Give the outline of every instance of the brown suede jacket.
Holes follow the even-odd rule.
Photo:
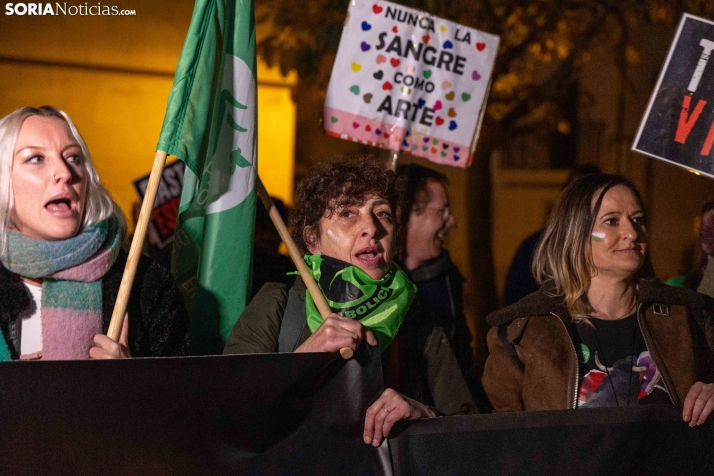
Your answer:
[[[484,367],[483,385],[495,411],[524,411],[571,409],[576,407],[579,383],[578,362],[571,334],[571,319],[563,300],[549,293],[550,286],[545,285],[538,291],[527,296],[517,303],[489,315],[486,320],[492,327],[488,335],[489,356]],[[714,306],[711,298],[682,288],[676,288],[657,283],[641,282],[638,287],[637,318],[650,354],[660,370],[674,404],[681,405],[691,386],[697,381],[714,382],[714,322],[712,318]]]

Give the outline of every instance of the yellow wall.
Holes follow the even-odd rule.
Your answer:
[[[131,218],[131,206],[137,197],[131,186],[132,180],[149,172],[177,62],[193,8],[193,1],[178,0],[174,2],[116,2],[112,4],[136,10],[138,15],[132,17],[6,16],[0,11],[0,117],[22,106],[50,104],[66,111],[73,119],[86,140],[103,183],[127,216]],[[260,63],[258,69],[259,171],[270,193],[292,204],[295,127],[295,105],[290,96],[296,77],[283,78]]]

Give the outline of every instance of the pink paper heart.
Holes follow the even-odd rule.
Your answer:
[[[441,85],[442,89],[446,90],[452,87],[452,83],[448,81],[443,81]]]
[[[386,61],[386,57],[383,55],[381,54],[376,57],[376,63],[379,64],[383,63]]]
[[[413,65],[409,65],[406,69],[406,73],[407,75],[411,75],[415,70],[415,66]]]
[[[440,100],[437,100],[434,105],[433,108],[436,112],[436,110],[440,110],[442,108],[442,104]]]

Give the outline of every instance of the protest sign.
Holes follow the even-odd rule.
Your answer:
[[[182,161],[177,160],[164,167],[151,216],[150,225],[158,247],[162,249],[172,242],[175,226],[184,174],[185,165]],[[134,180],[133,185],[136,193],[142,201],[151,175],[147,174]]]
[[[0,393],[0,406],[5,410],[0,427],[0,467],[3,475],[47,474],[116,475],[164,474],[169,475],[274,475],[293,474],[316,475],[386,475],[379,451],[362,440],[364,412],[383,389],[379,349],[362,347],[349,362],[331,353],[285,353],[178,358],[149,358],[106,361],[41,361],[0,363],[0,378],[6,387]]]
[[[714,47],[714,22],[686,14],[682,18],[665,63],[633,144],[632,150],[714,177],[714,154],[711,149],[714,144],[714,109],[706,104],[714,99],[714,61],[709,61]]]
[[[356,0],[350,4],[326,98],[323,121],[326,133],[332,136],[420,156],[437,163],[463,167],[470,165],[482,118],[499,41],[499,37],[390,2]]]

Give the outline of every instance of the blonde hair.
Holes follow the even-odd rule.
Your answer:
[[[115,216],[119,223],[122,235],[126,229],[126,222],[121,211],[100,182],[96,171],[92,164],[90,155],[86,144],[71,119],[65,112],[50,106],[43,106],[39,108],[27,107],[17,109],[0,120],[0,253],[6,249],[8,231],[14,226],[11,218],[14,202],[12,183],[12,172],[14,151],[18,135],[24,121],[31,116],[54,117],[64,121],[68,126],[72,135],[79,145],[83,156],[82,164],[84,168],[87,181],[87,186],[84,215],[79,231],[83,231],[86,227],[98,223],[111,216]]]
[[[587,292],[590,286],[593,269],[591,249],[591,233],[605,193],[615,185],[623,185],[633,192],[642,207],[642,200],[637,190],[629,180],[621,176],[605,174],[591,174],[579,178],[566,187],[553,208],[535,252],[532,268],[533,274],[540,284],[552,283],[554,287],[553,294],[562,297],[573,321],[586,320],[593,309],[587,298]],[[646,279],[654,276],[648,254],[644,264],[634,276],[638,279]],[[593,206],[593,200],[597,195],[597,199]]]

